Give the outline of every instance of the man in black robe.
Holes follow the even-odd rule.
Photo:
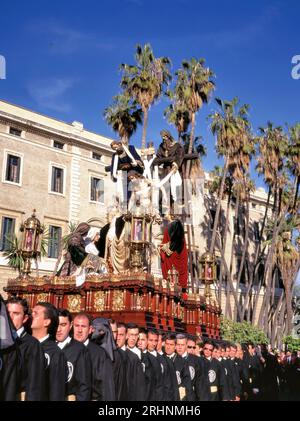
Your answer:
[[[191,379],[187,362],[180,356],[176,352],[176,335],[172,334],[167,334],[165,341],[165,353],[167,357],[173,364],[175,369],[177,380],[179,395],[181,401],[193,401],[193,392]]]
[[[148,351],[147,347],[148,343],[147,332],[145,329],[141,328],[139,330],[139,338],[137,344],[138,347],[141,351],[141,359],[144,366],[145,379],[146,389],[146,401],[164,401],[163,390],[163,381],[161,367],[155,356]]]
[[[237,346],[234,344],[230,344],[229,355],[229,360],[231,365],[232,379],[232,385],[234,397],[234,400],[239,401],[242,393],[241,383],[241,379],[240,378],[237,360]]]
[[[67,361],[68,372],[66,398],[70,401],[78,400],[79,401],[88,401],[91,399],[92,385],[91,363],[90,356],[85,346],[76,340],[70,337],[70,332],[72,328],[73,324],[71,315],[69,311],[65,309],[61,309],[58,311],[59,317],[59,323],[56,335],[57,345],[63,352]]]
[[[208,388],[202,388],[201,393],[200,400],[207,401],[211,401],[230,400],[230,395],[228,391],[228,386],[225,377],[224,369],[218,361],[212,357],[214,346],[211,341],[205,341],[203,348],[203,357],[201,357],[202,370],[204,374],[205,378],[208,383]]]
[[[113,337],[116,346],[113,350],[113,362],[112,366],[113,370],[113,375],[115,387],[115,395],[117,401],[127,401],[127,393],[126,370],[126,361],[125,354],[123,350],[118,348],[117,345],[118,325],[116,321],[112,319],[108,319],[110,324]]]
[[[17,343],[16,344],[17,336],[16,331],[8,314],[4,300],[0,293],[0,401],[14,401],[18,400],[20,387],[21,375],[21,363],[20,354]]]
[[[262,377],[263,367],[262,363],[260,359],[256,353],[255,347],[253,343],[249,343],[247,347],[247,351],[244,357],[249,370],[249,395],[248,400],[257,401],[261,400],[262,389]]]
[[[165,356],[161,350],[161,354],[157,351],[158,339],[159,336],[157,331],[153,329],[148,330],[147,337],[147,349],[151,357],[151,362],[154,367],[157,378],[158,378],[157,382],[159,385],[162,381],[162,391],[160,392],[161,388],[160,385],[157,389],[158,393],[161,393],[161,398],[156,400],[169,401],[179,401],[179,393],[178,391],[176,373],[172,361]]]
[[[32,311],[32,322],[31,324],[32,336],[40,342],[45,356],[45,393],[42,400],[49,401],[64,401],[66,393],[67,365],[64,354],[58,347],[55,341],[56,332],[58,324],[58,311],[53,305],[47,302],[38,302]]]
[[[12,297],[7,302],[7,309],[17,332],[18,338],[18,343],[21,356],[22,366],[22,376],[20,392],[20,400],[33,401],[39,401],[43,400],[45,389],[45,360],[43,351],[41,345],[38,340],[34,338],[26,332],[24,326],[28,320],[29,316],[29,308],[26,300],[16,297]]]
[[[188,352],[187,348],[187,344],[188,340],[186,334],[176,334],[176,353],[180,356],[186,361],[188,368],[192,384],[192,391],[189,400],[194,400],[192,401],[200,400],[200,395],[201,397],[203,387],[207,387],[205,385],[204,373],[202,371],[201,361],[200,358]]]
[[[126,360],[126,370],[127,392],[127,401],[144,401],[146,396],[146,388],[144,371],[141,359],[141,351],[136,347],[139,331],[138,326],[134,324],[128,324],[127,327],[123,324],[118,324],[117,346],[124,352]],[[127,340],[127,346],[125,345]]]
[[[106,319],[97,318],[92,323],[90,316],[85,313],[79,313],[74,318],[73,322],[74,338],[85,345],[90,355],[92,366],[92,400],[99,401],[115,401],[115,387],[113,379],[112,361],[113,357],[112,350],[112,342],[109,348],[107,336],[109,334],[103,330],[110,328],[107,322],[105,325]]]
[[[261,400],[268,401],[279,401],[279,393],[278,380],[280,376],[280,369],[278,361],[275,355],[271,354],[268,350],[266,345],[261,345],[262,361],[263,365],[262,388],[263,395]],[[293,385],[296,390],[297,384],[296,380]]]

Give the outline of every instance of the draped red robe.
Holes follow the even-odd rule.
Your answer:
[[[161,261],[162,274],[164,279],[168,279],[168,271],[172,269],[173,265],[179,274],[179,283],[182,288],[187,289],[188,271],[188,255],[185,240],[184,241],[184,245],[181,254],[175,251],[169,256],[162,250],[160,251]],[[170,239],[168,231],[168,228],[165,228],[162,244],[169,243]]]

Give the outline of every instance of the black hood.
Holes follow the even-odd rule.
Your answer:
[[[104,349],[111,360],[114,361],[114,357],[113,352],[116,348],[115,342],[113,338],[113,336],[110,325],[107,319],[103,318],[97,318],[93,320],[92,325],[95,330],[94,331],[92,335],[91,340],[99,345]]]

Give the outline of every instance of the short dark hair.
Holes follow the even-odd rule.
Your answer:
[[[58,309],[58,316],[61,317],[67,317],[70,323],[72,322],[73,318],[69,310],[65,309]]]
[[[215,345],[214,342],[212,340],[208,339],[204,341],[203,347],[206,345],[211,345],[214,349]]]
[[[149,333],[150,334],[158,336],[159,334],[157,330],[153,328],[152,328],[148,330],[147,334],[149,337]]]
[[[56,333],[59,322],[58,311],[56,307],[52,304],[48,302],[37,302],[36,306],[40,306],[44,308],[44,318],[46,319],[50,319],[50,324],[47,329],[47,333],[48,332],[50,336],[55,338]]]
[[[29,306],[27,300],[23,298],[15,296],[13,296],[7,300],[6,303],[7,304],[18,304],[22,306],[23,307],[24,315],[30,315]]]
[[[176,341],[176,334],[172,333],[167,333],[165,336],[165,340],[169,340]]]
[[[143,333],[143,334],[147,335],[148,332],[146,328],[141,327],[140,329],[139,327],[139,333]]]
[[[138,325],[134,323],[128,323],[126,326],[126,331],[128,331],[130,329],[139,329]]]
[[[117,328],[122,328],[123,326],[126,330],[126,324],[122,322],[118,322],[117,324]]]

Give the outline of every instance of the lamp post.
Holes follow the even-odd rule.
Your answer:
[[[200,261],[200,276],[201,282],[205,284],[205,295],[206,301],[210,301],[211,294],[210,289],[210,285],[215,281],[216,277],[216,266],[215,259],[214,255],[208,252],[206,252],[201,256]]]
[[[40,236],[43,232],[40,221],[37,219],[35,214],[36,210],[34,209],[31,217],[30,217],[21,225],[20,230],[23,234],[21,251],[24,262],[23,273],[25,277],[30,273],[31,269],[31,259],[40,256]]]

